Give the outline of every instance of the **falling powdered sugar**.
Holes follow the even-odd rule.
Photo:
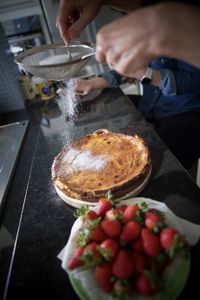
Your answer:
[[[77,116],[78,112],[77,110],[78,98],[75,93],[75,81],[74,79],[70,79],[63,82],[57,92],[58,94],[57,102],[59,107],[63,114],[66,122],[67,121],[68,121],[64,130],[60,133],[61,135],[61,139],[63,144],[68,144],[74,140],[74,134],[73,121]]]
[[[64,81],[62,89],[60,89],[60,91],[58,99],[58,104],[63,113],[70,119],[72,119],[76,117],[77,115],[77,108],[78,98],[75,93],[75,80],[73,79],[68,80]]]
[[[59,132],[61,141],[63,146],[67,144],[71,144],[75,139],[76,132],[76,128],[74,123],[71,119],[70,121],[66,121],[68,122],[66,123],[64,128],[62,128]]]

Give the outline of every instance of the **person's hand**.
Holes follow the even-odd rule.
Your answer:
[[[77,81],[76,79],[75,86],[75,91],[76,95],[81,95],[83,96],[89,94],[93,89],[92,81],[91,80],[83,79],[78,79]]]
[[[100,9],[103,4],[103,0],[94,0],[90,1],[86,0],[60,0],[60,3],[58,11],[56,24],[60,32],[61,36],[66,43],[70,41],[72,39],[76,37],[78,37],[81,32],[94,18],[98,13]]]
[[[80,79],[76,80],[75,85],[75,93],[78,95],[83,95],[83,96],[88,94],[92,91],[94,90],[101,89],[109,87],[108,81],[105,78],[101,77],[97,77],[93,79],[83,80],[85,79]]]
[[[119,73],[126,76],[131,77],[135,77],[135,72],[141,69],[146,66],[153,56],[150,51],[151,45],[149,42],[149,37],[151,33],[152,21],[152,17],[151,8],[149,7],[147,8],[143,8],[131,13],[126,16],[106,25],[98,32],[97,37],[97,46],[96,59],[100,62],[104,63],[105,62],[113,69]]]
[[[169,56],[180,59],[186,60],[200,67],[200,55],[199,57],[200,42],[198,29],[200,26],[200,10],[198,7],[176,3],[164,3],[140,9],[105,26],[97,33],[97,48],[96,59],[100,62],[106,62],[119,73],[126,76],[134,77],[134,72],[141,69],[146,65],[156,56]]]

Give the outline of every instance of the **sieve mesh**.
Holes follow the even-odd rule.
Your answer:
[[[95,54],[95,48],[94,44],[87,42],[82,42],[76,41],[66,46],[67,45],[54,44],[46,45],[29,50],[24,53],[20,54],[15,58],[15,62],[20,65],[28,72],[32,74],[46,79],[53,80],[63,80],[72,77],[78,73],[81,68],[88,62],[89,58]],[[66,48],[69,49],[71,56],[70,58]]]

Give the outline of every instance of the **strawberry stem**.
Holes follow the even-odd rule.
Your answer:
[[[114,197],[110,189],[105,195],[106,198],[113,203]]]
[[[82,206],[78,209],[76,209],[75,213],[74,211],[74,215],[76,218],[86,215],[89,211],[90,209],[88,205],[84,205]]]

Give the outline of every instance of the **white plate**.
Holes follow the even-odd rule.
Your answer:
[[[72,198],[66,195],[55,185],[54,184],[57,193],[62,200],[68,204],[74,207],[79,208],[83,205],[95,206],[98,203],[96,202],[89,202]],[[149,172],[143,182],[137,187],[122,197],[118,198],[120,200],[125,200],[131,197],[135,197],[136,196],[144,189],[148,182],[151,174],[151,170],[150,168]]]

